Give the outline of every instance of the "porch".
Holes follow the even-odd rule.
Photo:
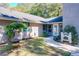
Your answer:
[[[55,17],[46,19],[44,19],[48,21],[44,21],[43,24],[43,35],[44,33],[47,37],[50,36],[59,36],[60,34],[63,30],[63,17],[61,16],[57,17]]]

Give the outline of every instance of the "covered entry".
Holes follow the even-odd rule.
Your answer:
[[[63,27],[63,22],[62,24],[63,20],[63,17],[61,16],[57,17],[47,19],[47,21],[48,19],[47,24],[43,24],[43,32],[49,36],[56,36],[56,37],[60,36],[61,31],[62,33]]]
[[[52,25],[50,24],[43,24],[43,34],[47,36],[52,36]]]

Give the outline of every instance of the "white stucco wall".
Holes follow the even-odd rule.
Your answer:
[[[42,36],[43,32],[43,29],[42,26],[43,28],[42,24],[34,23],[30,23],[30,28],[31,26],[32,32],[30,33],[31,35],[31,37],[37,37]]]
[[[5,26],[9,24],[13,22],[12,21],[8,21],[1,19],[0,20],[0,44],[6,42],[7,40],[7,38],[5,34],[3,33],[5,33],[4,29],[4,25]]]
[[[78,4],[76,3],[67,3],[63,4],[63,26],[65,27],[67,25],[72,25],[76,27],[78,33],[79,35],[79,2]]]
[[[32,30],[31,35],[31,37],[37,37],[42,36],[43,32],[43,28],[42,24],[34,23],[30,23],[30,26]],[[0,43],[3,43],[7,41],[7,40],[4,39],[7,37],[4,37],[3,32],[2,34],[0,29]],[[9,21],[6,21],[0,20],[0,26],[4,26],[9,24],[13,22]],[[20,36],[15,36],[15,38],[18,37],[22,37]]]

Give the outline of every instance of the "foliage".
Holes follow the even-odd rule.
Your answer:
[[[28,43],[26,48],[30,51],[32,52],[40,55],[40,54],[43,55],[50,55],[48,54],[53,55],[60,55],[58,54],[65,56],[70,56],[72,54],[70,52],[66,51],[56,48],[50,46],[46,46],[44,43],[43,39],[39,38],[35,38],[37,39],[30,40]],[[52,52],[54,51],[57,52],[53,54]],[[29,42],[30,42],[30,43],[29,44]]]
[[[59,52],[61,55],[66,56],[70,56],[72,54],[70,52],[59,49],[60,50],[56,52]]]
[[[13,50],[13,46],[11,45],[5,45],[4,47],[0,48],[0,51],[11,51],[12,48]]]
[[[17,44],[14,43],[12,46],[7,45],[3,47],[0,48],[0,53],[1,51],[3,55],[3,53],[8,53],[8,55],[17,56],[27,56],[25,55],[29,56],[29,55],[33,56],[37,55],[35,56],[44,56],[42,55],[47,56],[61,56],[59,55],[65,56],[69,56],[72,54],[70,52],[64,51],[58,48],[57,48],[44,44],[44,42],[43,38],[34,38],[36,39],[24,40],[23,40]],[[18,47],[15,46],[19,45],[18,46]],[[40,44],[39,42],[40,40]],[[35,43],[36,41],[36,45]],[[19,52],[18,50],[19,48]]]
[[[26,48],[30,51],[37,54],[45,54],[47,52],[42,48],[44,45],[44,40],[41,38],[36,38],[32,40],[31,39],[30,44],[28,41],[28,44]]]
[[[23,12],[28,13],[39,16],[46,18],[53,17],[60,16],[62,11],[62,4],[56,3],[17,3],[19,4],[15,7],[11,7],[7,5],[9,4],[2,4],[0,5],[5,6],[13,10],[15,10]]]
[[[64,51],[61,53],[63,56],[70,56],[72,54],[70,52]]]
[[[43,32],[43,37],[47,37],[48,35],[48,33],[47,32]]]
[[[11,23],[11,24],[7,26],[11,26],[7,29],[11,28],[9,29],[11,30],[18,29],[27,28],[27,25],[23,23],[19,22],[13,22],[15,23]]]
[[[43,39],[41,38],[42,39],[36,38],[38,39],[34,39],[30,41],[31,42],[27,44],[31,45],[35,48],[36,47],[42,46],[44,43]]]
[[[44,4],[39,3],[41,4],[34,4],[30,10],[29,9],[29,13],[39,16],[46,18],[59,16],[61,15],[61,8],[62,8],[61,4],[48,4],[42,3]]]
[[[17,22],[15,22],[10,24],[6,26],[5,27],[5,31],[8,38],[8,43],[11,43],[11,39],[13,38],[15,34],[14,30],[19,29],[20,30],[24,28],[27,28],[27,25],[23,23]]]
[[[56,40],[54,41],[60,42],[61,38],[60,34],[59,36],[54,36],[53,40]]]
[[[65,56],[70,56],[71,54],[71,52],[63,50],[63,49],[51,47],[51,48],[57,52],[58,53],[60,53],[60,55]]]
[[[67,25],[66,27],[65,25],[64,31],[69,33],[70,31],[72,35],[72,44],[78,44],[78,34],[76,28],[73,26]]]

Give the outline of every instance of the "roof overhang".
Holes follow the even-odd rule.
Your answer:
[[[64,22],[60,20],[63,20],[62,16],[55,17],[47,19],[34,15],[20,12],[12,10],[7,9],[2,7],[0,7],[0,19],[13,21],[17,21],[28,22],[33,23],[46,24],[50,24],[57,23],[61,23]]]

